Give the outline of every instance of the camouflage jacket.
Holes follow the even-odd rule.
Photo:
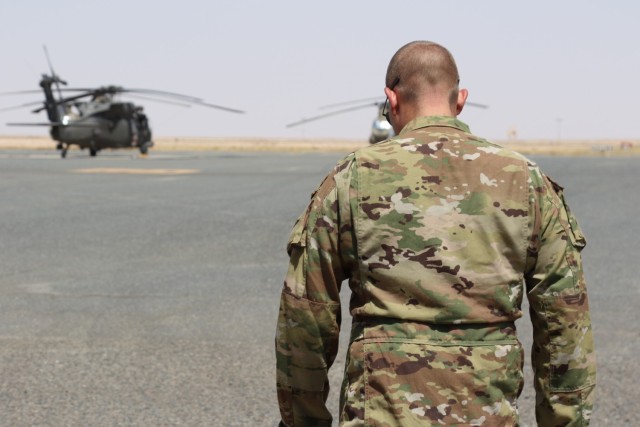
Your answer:
[[[288,246],[290,262],[281,298],[276,337],[277,391],[284,426],[331,426],[332,417],[325,405],[328,389],[327,371],[336,357],[340,324],[340,285],[347,278],[351,292],[350,310],[353,320],[342,389],[339,415],[341,426],[518,425],[517,398],[523,387],[523,353],[513,322],[522,316],[521,303],[526,291],[534,331],[532,355],[536,393],[536,416],[540,426],[589,425],[595,382],[595,359],[587,296],[580,253],[586,241],[563,196],[562,188],[543,174],[537,166],[523,156],[473,136],[465,124],[452,117],[420,117],[409,123],[397,137],[356,151],[340,161],[313,194],[309,205],[293,227]]]

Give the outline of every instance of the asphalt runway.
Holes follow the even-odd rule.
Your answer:
[[[6,151],[0,151],[0,398],[0,426],[275,426],[279,418],[276,401],[273,344],[279,294],[287,263],[285,246],[289,230],[315,187],[341,155],[336,153],[296,154],[200,152],[153,152],[145,159],[130,151],[102,152],[95,158],[73,150],[64,161],[53,151]],[[598,362],[598,400],[591,425],[633,426],[638,398],[638,378],[640,283],[635,268],[639,253],[640,158],[598,158],[534,157],[546,172],[565,187],[569,203],[579,219],[589,241],[584,256],[594,324]],[[530,380],[519,402],[524,425],[533,426],[533,400]],[[345,334],[341,354],[332,372],[331,408],[337,408],[336,388],[342,375]],[[530,347],[530,325],[524,320],[518,322],[524,344]],[[345,316],[345,333],[350,325]]]

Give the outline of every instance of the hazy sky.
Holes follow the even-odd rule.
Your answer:
[[[519,139],[635,139],[639,138],[640,68],[640,3],[635,1],[547,0],[532,2],[498,1],[428,1],[326,0],[321,2],[236,0],[182,1],[120,0],[101,1],[83,0],[7,0],[0,3],[0,77],[0,92],[37,88],[41,73],[49,71],[42,46],[46,43],[56,72],[73,87],[90,87],[113,84],[126,87],[158,89],[202,97],[209,102],[247,111],[243,116],[200,107],[185,108],[138,100],[144,106],[156,136],[251,137],[304,137],[367,138],[376,111],[374,107],[288,129],[285,124],[322,113],[318,106],[379,95],[383,99],[384,76],[389,59],[398,48],[412,40],[433,40],[449,48],[458,62],[462,86],[470,90],[469,100],[491,106],[485,110],[467,107],[460,117],[480,136],[503,141],[509,129],[516,129]],[[43,121],[46,114],[31,114],[29,108],[0,113],[0,134],[47,135],[47,129],[5,127],[6,122]],[[0,108],[39,100],[41,95],[0,97]]]

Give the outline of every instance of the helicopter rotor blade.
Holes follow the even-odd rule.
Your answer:
[[[287,124],[286,126],[287,128],[297,126],[308,122],[317,120],[332,116],[341,114],[357,110],[374,106],[378,106],[381,104],[378,102],[373,102],[375,103],[370,103],[363,105],[347,108],[320,115],[308,118],[305,118],[293,123]]]
[[[208,103],[206,102],[193,102],[194,105],[198,105],[211,108],[222,110],[229,112],[241,114],[245,114],[245,111],[231,108],[217,105]]]
[[[364,98],[356,100],[346,101],[332,104],[324,105],[317,108],[321,109],[327,109],[339,107],[347,105],[356,104],[378,100],[382,99],[379,95],[378,97],[374,97]]]
[[[55,122],[53,121],[47,122],[33,123],[7,123],[7,125],[12,126],[48,126],[71,127],[85,127],[94,128],[96,127],[95,123],[90,123],[92,116],[86,116],[73,119],[70,121]]]
[[[485,109],[489,108],[489,106],[488,105],[471,102],[466,102],[465,105],[471,106],[473,107]]]
[[[150,95],[155,95],[163,97],[171,98],[180,99],[190,102],[205,102],[202,98],[192,96],[173,92],[159,90],[138,88],[120,88],[119,92],[126,93],[130,93],[132,92],[145,94]]]
[[[0,108],[0,112],[2,111],[6,111],[23,108],[32,106],[36,105],[40,105],[44,103],[41,101],[36,101],[34,102],[24,103],[24,104],[13,106],[8,107]]]
[[[147,95],[177,99],[179,103],[181,101],[194,105],[197,105],[227,111],[229,112],[243,114],[245,111],[227,107],[209,103],[200,98],[188,95],[181,94],[173,92],[164,91],[149,89],[122,89],[122,93],[141,93]]]
[[[50,70],[53,77],[57,76],[56,75],[51,62],[50,59],[46,45],[43,45],[43,48],[48,65]]]
[[[66,85],[65,81],[61,80],[55,72],[52,65],[46,45],[43,45],[43,47],[49,68],[51,72],[53,78],[55,82],[56,88],[58,92],[59,97],[61,98],[62,96],[60,88],[60,83],[62,83]]]
[[[83,123],[73,122],[69,123],[55,122],[28,123],[17,123],[6,123],[7,126],[21,126],[25,127],[34,126],[50,126],[73,127],[85,127],[94,128],[96,124],[87,123]]]
[[[127,96],[136,99],[149,100],[147,101],[163,103],[173,105],[187,108],[191,108],[191,105],[187,103],[175,101],[172,101],[164,99],[156,99],[150,96],[136,95],[130,94]]]
[[[36,89],[32,90],[26,90],[16,91],[4,92],[0,93],[0,96],[15,95],[29,94],[33,94],[42,93],[42,90]]]
[[[85,93],[77,95],[71,97],[63,98],[60,99],[55,102],[55,105],[64,104],[68,102],[83,98],[84,97],[91,96],[94,94],[92,93]],[[46,105],[31,111],[34,113],[38,113],[46,109]]]
[[[209,103],[198,97],[172,92],[159,90],[138,88],[125,88],[113,86],[97,89],[93,93],[116,93],[129,94],[136,93],[158,98],[159,97],[169,98],[177,100],[177,105],[184,103],[218,109],[230,112],[243,114],[244,111],[232,108]],[[66,98],[66,101],[75,98],[75,97]],[[83,93],[79,95],[76,95],[76,97],[82,97]],[[84,96],[92,94],[87,92]],[[162,101],[155,99],[158,103]],[[171,103],[168,100],[163,102]]]
[[[32,90],[26,90],[14,91],[4,92],[0,93],[0,96],[27,95],[25,94],[42,94],[42,89],[34,89]],[[95,90],[91,88],[60,88],[59,91],[62,92],[91,92]]]
[[[126,94],[139,93],[145,95],[158,97],[173,98],[189,103],[204,102],[201,98],[171,92],[149,89],[131,89],[111,85],[113,86],[105,86],[91,89],[85,88],[70,89],[74,91],[81,91],[82,93],[65,98],[60,99],[57,103],[63,103],[89,96],[96,96],[108,94]]]
[[[97,90],[94,88],[60,88],[60,91],[63,92],[91,92]]]
[[[133,89],[125,88],[118,86],[102,86],[104,87],[92,88],[59,88],[59,92],[85,92],[87,96],[95,94],[108,93],[116,94],[117,93],[139,93],[164,97],[180,99],[190,102],[204,102],[203,98],[173,92],[150,89],[135,88]],[[27,90],[4,92],[0,93],[0,96],[40,93],[43,91],[35,88],[34,90]]]
[[[41,123],[6,123],[7,126],[50,126],[59,124],[62,125],[61,123],[50,122],[44,123],[45,122]]]

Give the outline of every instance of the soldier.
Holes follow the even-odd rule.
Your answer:
[[[309,205],[294,225],[287,248],[291,260],[281,297],[276,339],[277,389],[283,426],[331,426],[332,418],[326,407],[328,371],[336,356],[340,324],[340,285],[347,278],[351,292],[350,311],[353,319],[340,402],[340,426],[519,425],[517,399],[523,387],[523,350],[517,338],[514,321],[522,316],[521,303],[526,290],[534,332],[532,355],[538,425],[588,425],[591,414],[595,382],[595,359],[588,302],[580,252],[587,243],[563,196],[562,188],[541,172],[538,166],[524,157],[471,134],[468,126],[456,118],[467,100],[468,90],[459,88],[459,76],[453,57],[443,46],[421,40],[404,45],[391,59],[386,76],[387,113],[397,137],[356,151],[339,162],[313,194]]]

